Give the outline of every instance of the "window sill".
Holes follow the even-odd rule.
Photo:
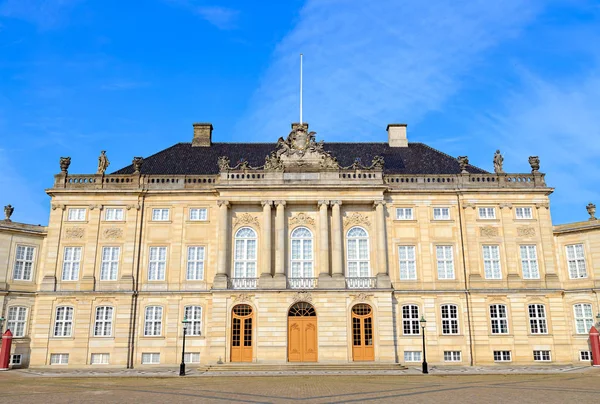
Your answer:
[[[462,337],[465,335],[461,334],[438,334],[439,337]]]
[[[58,341],[65,340],[74,340],[75,338],[74,336],[66,337],[53,336],[48,339]]]
[[[89,338],[93,339],[104,340],[113,340],[116,338],[113,336],[93,336],[93,335]]]
[[[496,218],[488,218],[490,219],[482,218],[478,218],[477,217],[476,222],[481,222],[492,223],[494,222],[499,223],[500,221],[500,219]]]
[[[430,223],[453,223],[456,221],[452,219],[432,219],[431,218]]]
[[[210,220],[194,220],[186,219],[185,222],[187,224],[209,224],[210,222]]]
[[[510,333],[503,333],[505,334],[497,333],[498,334],[489,333],[488,336],[491,337],[514,337],[514,335]]]
[[[151,340],[162,339],[166,339],[166,337],[161,335],[162,336],[140,336],[139,339],[142,340]],[[187,336],[186,337],[187,339]]]
[[[119,224],[124,224],[127,222],[124,220],[102,220],[102,223]]]
[[[418,220],[414,219],[393,219],[394,222],[400,222],[409,223],[413,223],[413,224],[418,222]]]
[[[147,222],[149,223],[147,224],[170,224],[173,222],[170,220],[163,220],[165,221],[159,220],[151,220]]]
[[[86,220],[80,221],[69,220],[64,221],[67,223],[78,224],[86,224],[90,221]]]

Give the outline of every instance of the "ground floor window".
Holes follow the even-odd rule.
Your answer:
[[[494,351],[493,354],[495,363],[496,362],[509,362],[512,360],[511,357],[511,351]]]
[[[91,365],[109,364],[109,359],[110,355],[107,353],[92,353],[91,358]]]
[[[22,364],[22,355],[20,354],[13,354],[15,355],[11,355],[10,364],[11,365],[15,365],[17,366]]]
[[[535,350],[533,351],[534,361],[550,361],[551,359],[551,355],[549,350]]]
[[[461,352],[462,351],[444,351],[444,361],[447,362],[460,362],[462,361]]]
[[[198,352],[189,352],[184,354],[184,362],[187,363],[200,363],[200,353]]]
[[[52,365],[67,365],[68,363],[69,358],[69,354],[59,353],[55,354],[51,354],[51,358],[50,363]]]
[[[159,364],[160,362],[160,353],[142,353],[142,364]]]
[[[404,361],[407,362],[421,362],[421,351],[404,351]]]
[[[592,360],[591,353],[590,351],[580,351],[580,360],[583,361],[590,361]]]

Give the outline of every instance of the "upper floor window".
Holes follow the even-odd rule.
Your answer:
[[[414,219],[413,212],[413,208],[396,208],[396,219],[399,220],[412,220]]]
[[[501,304],[491,304],[490,308],[491,330],[492,334],[508,334],[508,325],[507,310],[505,305]]]
[[[454,274],[453,255],[452,246],[446,245],[437,245],[436,248],[436,252],[438,275],[438,279],[454,279]]]
[[[528,309],[529,313],[530,329],[531,334],[547,334],[548,331],[546,318],[545,307],[543,304],[529,304]]]
[[[113,307],[107,306],[96,307],[96,312],[94,328],[94,336],[112,336],[113,311]]]
[[[291,234],[291,278],[313,278],[313,236],[311,231],[305,227],[296,227]]]
[[[79,274],[82,247],[65,247],[64,252],[63,266],[62,279],[64,281],[77,281]]]
[[[152,210],[152,221],[168,221],[169,219],[169,209],[167,208],[155,208],[153,209]]]
[[[530,207],[516,207],[515,210],[515,215],[516,219],[532,219],[533,217],[532,212],[532,208]]]
[[[442,334],[447,335],[455,335],[459,334],[458,313],[458,306],[451,304],[441,305],[442,330]]]
[[[123,208],[106,208],[105,213],[105,220],[108,221],[123,221],[124,217],[124,212]]]
[[[149,259],[148,276],[148,280],[153,281],[165,281],[166,264],[167,247],[150,247]]]
[[[144,336],[160,336],[162,332],[162,318],[163,308],[160,306],[148,306],[145,310]]]
[[[402,313],[403,335],[420,335],[419,310],[417,305],[403,305],[402,308]]]
[[[347,234],[347,262],[348,268],[347,273],[348,277],[369,277],[370,270],[369,243],[368,233],[361,227],[352,227]]]
[[[440,207],[436,208],[433,208],[433,212],[434,220],[449,220],[450,218],[450,209],[447,207]]]
[[[32,279],[33,266],[35,253],[35,247],[18,245],[16,249],[16,253],[15,262],[13,270],[13,280],[18,280],[31,281]]]
[[[523,279],[539,279],[540,277],[537,258],[536,245],[520,245],[520,255],[522,266]]]
[[[585,334],[589,333],[590,329],[594,325],[594,321],[591,304],[574,304],[574,314],[576,329],[576,334]]]
[[[403,280],[417,280],[416,267],[415,246],[399,246],[398,249],[399,257],[400,279]]]
[[[185,317],[189,322],[188,330],[186,331],[187,335],[194,336],[200,336],[202,328],[202,306],[185,306]]]
[[[27,317],[27,307],[14,306],[9,308],[8,313],[7,324],[6,328],[11,330],[14,337],[25,337],[25,332]]]
[[[234,268],[234,278],[256,278],[257,274],[257,233],[251,228],[247,227],[243,227],[236,232],[235,237]]]
[[[577,244],[573,245],[566,245],[567,260],[569,272],[570,279],[584,278],[588,277],[587,276],[586,265],[584,253],[584,248],[583,244]]]
[[[500,264],[500,260],[499,245],[484,245],[483,249],[484,271],[486,279],[501,279],[502,277],[501,269]]]
[[[54,330],[54,337],[71,337],[72,333],[73,325],[73,315],[74,311],[73,307],[67,306],[60,306],[56,308],[56,312]]]
[[[102,247],[102,258],[101,265],[100,280],[107,281],[113,281],[117,280],[118,270],[120,251],[120,247]]]
[[[189,246],[188,249],[188,253],[186,279],[189,280],[204,280],[204,268],[205,248],[202,246]]]
[[[207,219],[207,209],[205,208],[190,208],[189,211],[189,220],[192,221],[206,221]]]
[[[496,217],[495,212],[495,208],[493,207],[480,207],[478,210],[480,219],[495,219]]]
[[[84,208],[69,208],[68,211],[68,215],[67,220],[70,221],[85,221],[86,215],[86,209]]]

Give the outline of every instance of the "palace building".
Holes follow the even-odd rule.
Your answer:
[[[553,364],[590,363],[588,332],[599,314],[600,268],[600,222],[594,218],[595,206],[588,204],[589,220],[554,227],[551,221],[548,186],[537,157],[529,157],[530,173],[505,174],[500,153],[495,153],[493,173],[469,164],[467,157],[454,158],[422,143],[408,142],[405,124],[389,124],[387,143],[318,143],[306,124],[293,124],[291,134],[272,143],[213,143],[211,123],[193,124],[193,141],[175,145],[146,158],[136,157],[131,165],[109,174],[107,154],[101,153],[96,174],[70,174],[70,157],[62,158],[52,188],[45,190],[52,200],[48,227],[11,222],[12,206],[5,207],[6,219],[0,221],[0,303],[3,329],[13,332],[12,366],[124,367],[177,366],[182,354],[184,317],[187,321],[185,362],[206,365],[233,362],[284,364],[291,361],[336,364],[355,362],[417,364],[423,360],[422,335],[424,327],[428,363],[436,365]]]

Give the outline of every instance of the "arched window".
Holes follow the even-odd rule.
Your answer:
[[[305,227],[298,227],[292,231],[291,236],[291,278],[313,278],[313,236],[311,231]]]
[[[248,227],[243,227],[236,232],[235,236],[234,269],[234,278],[256,278],[257,252],[257,236],[255,231]]]
[[[347,277],[369,277],[369,246],[368,233],[361,227],[352,227],[347,234]]]

